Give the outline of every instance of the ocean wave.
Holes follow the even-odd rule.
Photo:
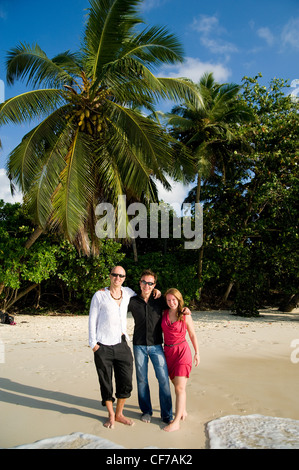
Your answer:
[[[287,418],[273,417],[265,416],[257,414],[243,416],[235,415],[225,416],[212,421],[207,424],[207,430],[211,449],[299,449],[299,421]]]
[[[14,449],[124,449],[124,447],[116,444],[109,440],[101,438],[97,436],[80,432],[76,432],[68,435],[60,436],[51,438],[47,438],[42,440],[37,441],[31,444],[26,444],[14,447]]]

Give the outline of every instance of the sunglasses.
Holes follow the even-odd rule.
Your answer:
[[[141,280],[140,282],[145,285],[147,285],[152,286],[156,284],[153,282],[148,282],[144,280]]]
[[[111,273],[110,272],[111,276],[115,277],[119,276],[121,278],[125,278],[126,276],[122,274],[116,273]]]

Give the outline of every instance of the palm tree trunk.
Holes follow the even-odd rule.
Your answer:
[[[226,184],[226,168],[224,163],[223,161],[222,169],[222,173],[223,171],[222,176],[222,180],[223,184]]]
[[[223,294],[222,303],[225,303],[227,300],[231,291],[233,286],[234,286],[234,281],[231,281],[228,286],[224,295]]]
[[[21,292],[17,295],[5,305],[4,311],[8,310],[9,308],[21,298],[27,294],[32,290],[38,286],[38,284],[36,283],[34,284],[33,284],[23,291]]]
[[[279,311],[286,312],[290,312],[298,306],[299,300],[299,293],[297,293],[286,297],[281,303],[279,307]]]
[[[201,284],[202,280],[203,262],[204,245],[203,243],[199,250],[199,254],[198,269],[198,278],[199,286],[198,290],[199,296],[199,300],[201,299],[202,289]]]
[[[134,257],[134,262],[137,263],[138,261],[138,256],[137,247],[136,240],[134,237],[132,240],[133,255]]]
[[[25,245],[25,248],[28,249],[32,246],[37,239],[43,232],[43,231],[40,227],[36,227],[34,231],[27,241]]]
[[[202,290],[201,284],[202,280],[203,257],[203,252],[204,250],[203,245],[203,243],[199,250],[198,267],[198,300],[202,299],[201,298]],[[197,186],[195,203],[199,203],[200,201],[201,181],[201,176],[200,172],[198,172],[197,179]]]
[[[197,185],[196,196],[195,203],[199,203],[200,202],[200,198],[201,182],[201,176],[200,172],[198,172],[197,177]]]

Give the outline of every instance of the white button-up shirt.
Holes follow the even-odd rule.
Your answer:
[[[90,307],[89,318],[89,346],[93,349],[98,342],[99,342],[105,345],[114,345],[120,343],[122,334],[125,334],[128,340],[127,329],[127,311],[130,298],[136,294],[133,290],[128,287],[121,287],[122,295],[122,299],[120,305],[113,299],[108,288],[102,291],[97,291],[92,298]]]

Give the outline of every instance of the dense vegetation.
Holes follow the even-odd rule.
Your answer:
[[[237,315],[257,315],[260,307],[273,304],[286,311],[298,304],[299,288],[298,220],[299,212],[298,132],[299,128],[298,102],[287,93],[287,81],[274,78],[267,87],[260,84],[261,76],[244,77],[242,84],[217,84],[211,74],[205,74],[197,85],[187,80],[156,78],[150,69],[160,63],[182,60],[182,52],[178,40],[163,28],[148,28],[136,35],[135,27],[141,23],[136,9],[140,0],[92,0],[82,48],[76,55],[67,52],[50,59],[36,46],[21,45],[10,51],[7,65],[9,82],[26,77],[33,90],[0,104],[0,125],[10,122],[18,123],[38,117],[42,120],[9,155],[8,173],[13,183],[23,189],[24,204],[0,204],[0,308],[4,310],[27,309],[66,311],[77,313],[87,312],[90,299],[96,289],[108,285],[110,266],[120,263],[127,269],[127,285],[138,290],[138,277],[143,268],[150,268],[158,273],[158,286],[162,292],[171,286],[179,288],[188,302],[198,308],[213,307],[231,308]],[[157,201],[155,178],[169,186],[168,176],[196,184],[187,197],[193,211],[199,201],[203,208],[203,245],[196,249],[184,249],[184,239],[173,236],[166,238],[104,239],[96,236],[96,207],[101,201],[115,204],[119,195],[125,195],[127,203],[143,202],[149,210],[151,202]],[[176,99],[178,103],[169,114],[159,118],[155,112],[157,99]],[[148,117],[139,110],[147,110]]]

